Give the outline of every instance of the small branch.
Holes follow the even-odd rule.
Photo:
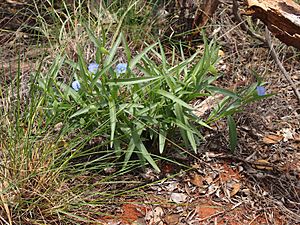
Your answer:
[[[233,13],[235,18],[240,24],[242,29],[246,31],[247,33],[248,34],[257,39],[268,45],[269,49],[270,49],[271,55],[273,59],[276,63],[283,74],[285,78],[290,84],[298,100],[300,104],[300,95],[299,91],[297,87],[291,78],[289,74],[285,69],[280,61],[274,48],[272,43],[270,33],[266,26],[266,33],[265,38],[255,33],[248,28],[240,16],[238,12],[238,5],[237,0],[232,0],[233,2]]]
[[[266,36],[266,41],[270,50],[272,58],[273,58],[276,63],[286,79],[290,84],[294,91],[294,92],[298,99],[298,100],[300,104],[300,95],[299,91],[297,87],[291,78],[289,74],[285,69],[280,61],[276,52],[274,48],[271,40],[271,36],[269,31],[267,27],[266,26],[265,38]]]

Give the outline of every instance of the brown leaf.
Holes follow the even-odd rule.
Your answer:
[[[179,204],[179,203],[183,203],[187,201],[188,196],[186,194],[180,193],[172,193],[170,197],[172,201]]]
[[[213,178],[211,176],[207,176],[204,178],[208,185],[209,183],[209,185],[213,182]]]
[[[283,141],[286,142],[290,140],[293,140],[294,138],[293,134],[295,133],[294,131],[288,128],[284,128],[281,130],[283,134]]]
[[[204,186],[203,185],[203,180],[202,176],[201,176],[198,174],[194,174],[191,178],[190,182],[194,185],[198,187]]]
[[[238,193],[241,187],[241,184],[240,183],[236,183],[234,184],[233,184],[232,188],[233,188],[230,193],[230,197],[232,197]]]
[[[210,96],[198,104],[198,100],[194,106],[192,106],[196,109],[193,112],[196,116],[201,117],[202,117],[209,111],[215,107],[218,103],[218,102],[225,96],[221,94],[217,94],[214,96]]]
[[[263,138],[263,142],[266,144],[275,144],[279,142],[283,139],[283,136],[281,135],[268,135]]]
[[[296,133],[295,135],[294,133],[294,141],[296,142],[300,142],[300,134]]]
[[[174,224],[174,225],[178,224],[180,217],[180,215],[178,214],[172,214],[165,216],[164,220],[166,224]]]
[[[253,165],[255,168],[262,170],[273,170],[273,168],[270,163],[266,160],[262,159],[258,159],[260,160],[256,160]]]
[[[195,16],[194,15],[194,20],[192,26],[193,29],[197,27],[201,27],[205,26],[209,19],[214,13],[218,7],[218,6],[220,3],[220,1],[218,0],[203,0],[199,10],[197,10]]]

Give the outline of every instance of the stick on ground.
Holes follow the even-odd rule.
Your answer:
[[[271,40],[271,36],[269,31],[267,27],[265,28],[266,32],[265,38],[266,36],[266,41],[270,50],[272,58],[273,58],[276,63],[286,79],[290,84],[294,91],[294,92],[298,99],[298,100],[300,104],[300,95],[299,91],[297,87],[291,78],[288,72],[286,71],[278,57],[278,56],[274,48]]]

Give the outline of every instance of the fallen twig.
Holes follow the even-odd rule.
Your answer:
[[[297,87],[291,78],[288,72],[286,71],[278,57],[276,52],[274,48],[271,40],[271,36],[269,31],[267,27],[266,28],[266,32],[265,38],[266,36],[266,41],[270,50],[272,58],[273,58],[276,63],[286,79],[290,84],[294,91],[294,92],[298,99],[298,100],[300,104],[300,95],[299,91]]]
[[[298,100],[300,104],[300,95],[299,91],[297,87],[291,78],[289,74],[285,69],[280,61],[274,48],[272,43],[270,33],[266,26],[266,33],[265,38],[257,34],[250,30],[242,20],[238,12],[238,5],[237,0],[233,0],[233,13],[235,17],[235,18],[240,24],[242,29],[244,30],[250,35],[266,44],[267,44],[268,48],[270,49],[271,55],[273,59],[276,63],[283,74],[285,78],[290,84]]]

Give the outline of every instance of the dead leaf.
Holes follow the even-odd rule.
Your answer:
[[[166,224],[174,224],[174,225],[178,224],[180,217],[180,215],[178,214],[172,214],[165,216],[165,217],[164,219]]]
[[[203,185],[203,180],[202,176],[198,175],[200,174],[195,173],[191,178],[190,182],[194,185],[198,187],[204,186]]]
[[[182,203],[186,202],[186,201],[188,197],[186,194],[180,193],[172,193],[170,197],[172,201],[175,201],[173,202],[180,204],[178,203]]]
[[[287,128],[284,128],[281,130],[283,134],[284,139],[283,137],[283,141],[286,142],[289,140],[293,140],[294,138],[293,133],[294,133],[291,129]]]
[[[294,135],[294,141],[296,142],[300,142],[300,134],[296,133]]]
[[[232,188],[233,188],[230,193],[230,197],[232,197],[238,193],[241,187],[241,184],[240,183],[236,183],[234,184],[233,184]]]
[[[195,14],[195,19],[194,21],[193,28],[197,27],[201,27],[205,26],[205,25],[208,21],[211,16],[212,18],[212,16],[218,7],[218,6],[220,3],[220,1],[218,0],[205,0],[200,2],[202,2],[202,3],[200,7],[201,9],[197,11],[197,12],[199,11],[201,13],[196,15]]]
[[[210,96],[204,100],[200,102],[200,104],[197,103],[199,103],[197,100],[196,105],[195,103],[193,107],[196,109],[193,112],[196,116],[201,117],[203,116],[217,105],[220,100],[225,96],[221,94],[217,94],[214,96]]]
[[[219,50],[218,53],[219,58],[220,57],[224,57],[225,55],[224,51],[223,50]]]
[[[253,165],[253,167],[254,167],[261,170],[273,170],[273,167],[271,165],[268,161],[263,159],[258,159],[260,160],[256,160]]]
[[[153,211],[153,222],[156,224],[161,221],[161,219],[164,213],[162,208],[158,206],[159,207],[156,207]]]
[[[154,224],[161,225],[163,224],[162,217],[164,214],[164,212],[162,208],[158,206],[154,208],[153,211],[148,211],[146,214],[144,219],[149,222],[146,224]]]
[[[279,142],[283,139],[283,136],[281,135],[268,135],[263,138],[263,142],[266,144],[275,144]]]
[[[205,176],[205,181],[208,182],[206,183],[210,185],[213,181],[213,178],[211,176],[207,176],[206,178]]]

